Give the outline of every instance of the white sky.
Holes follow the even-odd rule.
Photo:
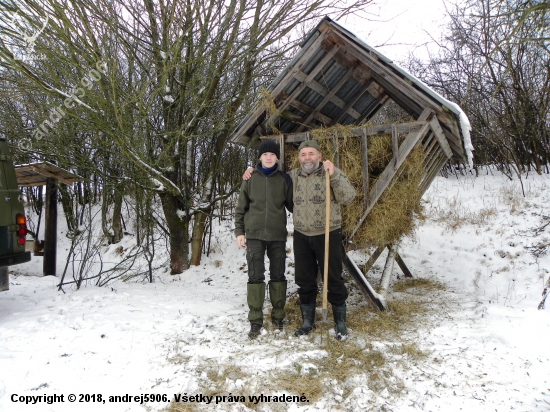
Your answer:
[[[435,39],[439,40],[443,25],[449,20],[446,14],[444,0],[379,0],[376,5],[369,8],[370,21],[353,17],[349,17],[338,21],[343,26],[354,33],[362,40],[396,62],[406,59],[410,50],[418,58],[427,59],[426,45],[434,51],[438,46],[431,40],[430,35]]]

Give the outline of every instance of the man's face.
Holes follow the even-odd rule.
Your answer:
[[[299,153],[299,161],[304,171],[309,174],[318,168],[320,162],[322,157],[321,153],[317,149],[310,147],[306,147],[301,149]]]
[[[264,152],[260,157],[260,161],[264,169],[270,168],[274,166],[277,161],[277,157],[274,153],[268,152]]]

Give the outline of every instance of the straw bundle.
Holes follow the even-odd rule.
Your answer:
[[[398,243],[402,236],[410,234],[416,226],[417,217],[422,217],[422,209],[420,201],[422,195],[419,185],[424,172],[423,167],[423,152],[421,147],[416,147],[409,155],[401,167],[397,175],[372,209],[352,240],[358,247],[375,246],[383,246],[389,243]],[[351,233],[363,213],[363,180],[361,146],[361,139],[350,132],[354,126],[344,126],[338,125],[330,128],[311,130],[311,137],[318,142],[324,159],[334,160],[334,152],[338,151],[339,167],[346,175],[356,190],[356,197],[350,204],[342,207],[343,233]],[[369,187],[372,188],[378,178],[392,158],[392,150],[391,135],[368,136],[367,144],[369,179]],[[285,150],[287,170],[300,167],[296,150]]]

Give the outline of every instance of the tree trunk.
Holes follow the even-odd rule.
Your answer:
[[[160,195],[164,213],[170,235],[170,250],[171,272],[172,275],[181,273],[189,267],[188,256],[189,258],[188,237],[188,222],[186,217],[180,218],[176,213],[180,211],[178,199],[175,196],[165,193]]]
[[[190,264],[196,266],[200,265],[201,258],[203,247],[202,248],[203,243],[202,240],[204,235],[205,227],[205,223],[208,215],[205,213],[199,211],[194,213],[194,222],[192,234],[191,245],[191,259]]]
[[[112,228],[114,236],[113,237],[113,243],[117,243],[122,240],[123,236],[122,225],[122,212],[121,214],[122,207],[123,195],[123,191],[121,187],[118,187],[115,189],[114,196],[113,214],[112,221]]]

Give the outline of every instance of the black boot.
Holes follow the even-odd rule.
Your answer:
[[[302,326],[295,331],[295,336],[307,335],[310,332],[315,328],[314,319],[315,321],[315,302],[310,304],[301,304],[300,307],[302,315],[303,321]]]
[[[251,327],[249,332],[248,334],[248,338],[250,339],[254,339],[258,337],[261,333],[261,331],[262,325],[257,324],[255,323],[251,323]]]
[[[336,338],[339,340],[345,340],[347,337],[347,329],[345,324],[346,320],[346,303],[338,306],[333,304],[332,307],[333,315],[335,324],[335,328]]]

